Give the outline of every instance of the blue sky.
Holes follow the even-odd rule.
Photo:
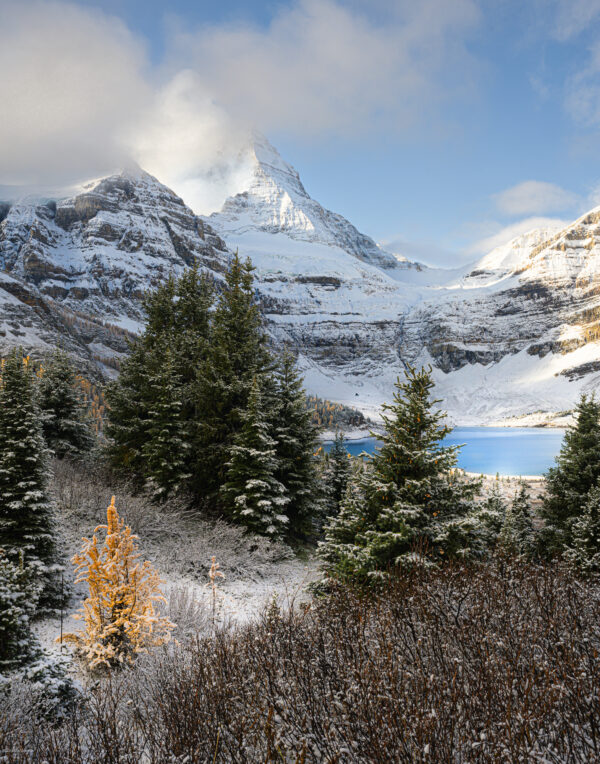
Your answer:
[[[152,170],[160,169],[175,186],[178,175],[207,171],[213,154],[220,158],[222,174],[230,169],[223,156],[249,126],[260,128],[300,173],[308,192],[324,205],[347,216],[360,229],[411,257],[447,266],[468,261],[518,232],[542,223],[571,219],[600,202],[600,0],[424,0],[417,4],[403,0],[301,0],[285,2],[171,0],[167,7],[156,0],[81,0],[77,2],[0,0],[0,64],[12,44],[40,51],[40,71],[27,58],[21,78],[2,100],[15,103],[15,123],[2,138],[6,181],[33,180],[44,163],[46,181],[61,168],[82,169],[98,144],[133,145]],[[39,135],[19,114],[33,102],[36,84],[54,57],[65,61],[51,82],[69,79],[45,107],[45,95],[36,98],[37,124],[55,126]],[[21,154],[31,161],[30,174],[20,178],[19,165]],[[182,133],[177,121],[186,123],[197,138]],[[75,68],[88,88],[71,79]],[[109,158],[98,151],[98,167]],[[31,92],[31,102],[23,101],[22,91]],[[26,141],[39,146],[39,156]],[[66,123],[78,129],[71,136]]]

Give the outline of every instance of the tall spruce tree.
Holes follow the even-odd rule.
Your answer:
[[[243,413],[247,406],[254,376],[263,377],[272,366],[272,359],[268,351],[262,319],[254,295],[252,268],[250,260],[243,263],[236,252],[225,275],[225,286],[219,297],[212,324],[211,341],[206,358],[199,368],[195,389],[196,420],[194,450],[197,457],[193,467],[193,487],[196,495],[218,501],[228,468],[229,455],[237,434],[242,430]]]
[[[26,563],[35,567],[42,586],[41,605],[45,608],[58,604],[60,600],[58,575],[60,567],[55,538],[55,510],[48,493],[47,453],[41,430],[40,416],[35,394],[34,374],[28,357],[24,358],[21,350],[14,350],[2,364],[0,388],[0,545],[10,557],[17,558],[22,554]]]
[[[589,491],[597,484],[600,474],[600,405],[593,396],[589,397],[583,395],[577,406],[575,424],[567,429],[555,467],[549,469],[546,475],[546,493],[542,502],[541,514],[545,522],[545,527],[542,533],[542,542],[546,555],[561,554],[564,548],[571,546],[573,525],[583,512]]]
[[[507,509],[504,521],[498,539],[498,546],[506,553],[521,556],[532,557],[536,550],[536,543],[530,498],[525,484],[521,482],[513,500]]]
[[[248,403],[243,415],[243,427],[235,437],[234,445],[230,449],[230,458],[227,464],[226,480],[221,489],[227,511],[232,518],[255,532],[275,538],[281,538],[288,531],[289,521],[286,513],[290,500],[284,485],[276,477],[277,468],[276,441],[268,435],[269,428],[262,403],[259,381],[255,376],[250,392]]]
[[[162,360],[155,369],[150,370],[148,378],[148,396],[152,403],[149,411],[146,432],[147,438],[141,449],[148,489],[153,491],[156,498],[162,499],[175,492],[183,490],[191,477],[189,471],[191,445],[187,436],[186,423],[182,415],[183,404],[182,397],[183,392],[181,380],[172,349],[167,344],[161,354]],[[159,342],[158,347],[165,343]]]
[[[389,569],[404,564],[434,564],[446,559],[464,558],[481,553],[481,542],[474,513],[474,498],[481,485],[450,472],[456,463],[457,447],[444,447],[440,442],[451,430],[441,422],[445,415],[432,407],[439,402],[430,398],[433,382],[430,370],[409,368],[404,382],[397,381],[393,404],[384,406],[385,434],[381,436],[382,446],[371,459],[370,468],[360,477],[358,486],[350,486],[339,516],[328,523],[320,553],[326,568],[332,574],[365,582],[383,577]]]
[[[563,555],[565,559],[574,565],[583,573],[588,575],[600,573],[600,487],[594,486],[589,493],[582,513],[574,522],[572,528],[572,537],[570,545],[566,547]]]
[[[294,356],[287,347],[280,358],[275,377],[275,395],[271,405],[271,413],[272,431],[276,444],[277,469],[276,476],[285,487],[289,502],[286,509],[289,520],[288,531],[294,537],[306,538],[313,531],[312,521],[319,515],[317,506],[319,502],[315,452],[317,448],[317,439],[318,429],[312,420],[312,412],[307,410],[305,392],[302,385],[302,379],[296,369],[296,362]]]
[[[338,431],[327,456],[326,463],[323,473],[323,479],[326,502],[326,513],[330,518],[338,515],[345,496],[347,487],[352,471],[352,461],[347,450],[346,443],[343,433]]]
[[[78,385],[74,369],[68,355],[60,349],[56,349],[46,366],[42,367],[38,388],[43,432],[47,445],[57,457],[77,456],[90,451],[96,441],[91,430],[88,408],[81,389]]]
[[[210,334],[210,317],[214,296],[214,285],[211,277],[195,265],[177,278],[170,276],[165,283],[145,296],[146,327],[142,336],[133,343],[118,380],[109,386],[106,394],[109,411],[107,451],[114,466],[137,479],[139,486],[152,480],[163,496],[182,482],[183,476],[191,474],[194,461],[192,447],[195,437],[194,424],[198,416],[195,388],[198,370],[206,357]],[[170,438],[176,432],[183,448],[173,455],[177,464],[173,470],[157,470],[157,461],[148,462],[148,450],[156,432],[157,422],[165,413],[166,401],[162,393],[161,414],[156,411],[157,384],[168,386],[172,393],[173,415]],[[165,348],[170,351],[170,360],[165,367]],[[155,446],[154,457],[159,453],[161,447]]]
[[[107,439],[105,449],[112,466],[118,471],[123,472],[139,484],[143,484],[147,478],[143,450],[148,440],[148,429],[152,407],[150,378],[155,371],[156,361],[154,354],[147,353],[142,340],[137,340],[131,343],[129,355],[122,364],[118,379],[107,387],[105,396],[107,404],[108,420],[105,428]]]

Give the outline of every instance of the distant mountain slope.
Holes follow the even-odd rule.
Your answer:
[[[435,297],[429,297],[413,309],[406,321],[401,354],[406,358],[431,359],[438,370],[439,390],[444,394],[455,417],[463,421],[479,421],[542,410],[555,411],[571,408],[581,390],[594,390],[600,384],[600,209],[596,208],[563,229],[532,231],[484,257],[462,280]]]
[[[94,346],[97,357],[125,351],[127,346],[117,329],[106,331],[103,326],[109,324],[134,331],[139,328],[142,317],[140,301],[144,291],[155,287],[171,272],[177,272],[196,261],[217,273],[224,270],[228,256],[225,244],[205,221],[193,214],[178,196],[145,172],[137,170],[123,172],[89,184],[76,196],[63,199],[33,198],[4,202],[0,231],[0,288],[15,296],[21,305],[5,302],[6,308],[0,308],[0,347],[19,342],[29,349],[42,348],[63,336],[70,349],[84,358],[91,357],[90,346]],[[81,328],[86,322],[90,325],[82,333]]]

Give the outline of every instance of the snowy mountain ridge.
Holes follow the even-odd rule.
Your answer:
[[[257,292],[270,334],[276,343],[288,342],[297,350],[309,391],[374,412],[389,397],[394,380],[407,364],[432,363],[438,391],[455,421],[467,424],[540,411],[568,410],[581,390],[600,385],[600,207],[562,229],[540,229],[523,235],[489,253],[473,267],[457,273],[399,261],[340,215],[326,210],[307,194],[298,174],[265,139],[255,139],[250,151],[252,163],[246,189],[227,200],[221,211],[207,217],[194,214],[178,195],[137,167],[85,184],[68,196],[0,200],[0,351],[16,343],[39,353],[60,342],[84,362],[110,376],[127,348],[126,331],[139,331],[143,317],[140,301],[144,292],[196,261],[220,279],[233,250],[251,258],[256,268]]]

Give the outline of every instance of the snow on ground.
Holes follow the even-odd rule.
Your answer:
[[[520,416],[504,418],[489,423],[489,427],[534,427],[557,428],[563,429],[573,425],[576,421],[572,411],[566,412],[547,412],[540,411]]]
[[[295,607],[309,600],[308,585],[319,577],[318,564],[312,555],[305,560],[297,557],[274,563],[266,570],[255,571],[249,566],[245,575],[229,570],[226,565],[220,566],[225,578],[219,580],[214,599],[216,625],[223,626],[246,623],[260,616],[274,600],[280,608]],[[212,627],[213,596],[208,575],[205,580],[163,572],[158,561],[153,561],[160,573],[163,581],[162,590],[167,600],[167,613],[177,625],[180,616],[177,601],[184,598],[187,611],[195,604],[200,614],[198,621],[199,631]],[[60,653],[60,616],[42,619],[35,624],[34,630],[43,647],[55,654]],[[63,617],[63,633],[82,629],[80,621],[72,618],[82,605],[84,592],[80,591],[71,599]],[[184,613],[182,627],[188,626],[188,614]],[[70,648],[63,644],[62,652],[70,652]],[[215,555],[219,560],[219,550],[215,548]]]
[[[80,548],[83,537],[91,537],[96,526],[106,521],[106,509],[114,493],[119,514],[138,536],[142,559],[150,560],[164,582],[162,589],[167,599],[167,615],[185,631],[204,631],[212,626],[213,596],[208,575],[213,555],[225,577],[218,581],[215,603],[216,624],[223,625],[246,622],[260,615],[276,596],[279,606],[297,605],[308,599],[307,586],[319,576],[318,565],[313,553],[295,554],[288,546],[265,538],[245,534],[242,528],[188,509],[185,504],[173,500],[161,505],[153,504],[147,496],[131,494],[125,487],[108,485],[104,477],[92,468],[77,467],[66,462],[55,461],[52,488],[59,510],[60,545],[68,561]],[[54,642],[60,636],[60,617],[43,619],[36,626],[36,631],[44,647],[58,653],[61,647]],[[63,621],[64,632],[78,630],[81,623],[71,617],[80,607],[86,592],[85,586],[74,587]],[[67,561],[65,576],[67,587],[73,580],[73,566]]]

